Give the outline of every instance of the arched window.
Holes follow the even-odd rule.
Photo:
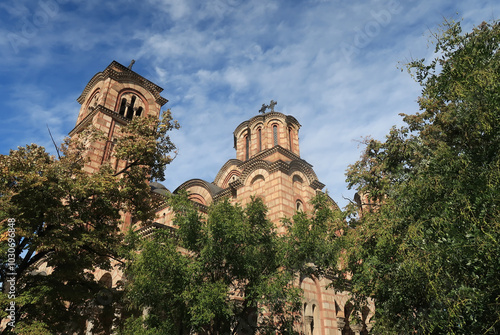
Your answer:
[[[131,99],[130,105],[128,107],[126,116],[128,119],[132,119],[134,114],[134,105],[136,100],[136,96],[134,94]]]
[[[121,102],[119,113],[120,115],[125,116],[126,104],[127,101],[126,98],[123,98]]]
[[[274,146],[278,145],[279,144],[278,139],[278,127],[277,125],[273,125],[273,134]]]
[[[127,92],[127,91],[119,95],[118,101],[119,105],[117,104],[116,108],[116,112],[122,116],[127,118],[127,119],[131,120],[135,117],[139,117],[147,112],[147,106],[144,101],[146,100],[134,92]]]
[[[139,116],[137,117],[141,116],[143,109],[142,107],[139,107],[136,112],[136,116]]]
[[[257,136],[258,134],[257,138],[258,152],[262,151],[262,130],[260,127],[257,131]]]
[[[246,135],[245,138],[245,160],[248,160],[249,158],[250,143],[250,139],[249,135]]]
[[[315,320],[317,323],[316,316],[317,312],[316,309],[316,305],[313,305],[312,308],[312,315],[313,317],[310,326],[310,330],[312,335],[318,334],[315,328]]]
[[[303,211],[303,204],[301,200],[297,200],[296,203],[296,211]]]
[[[289,145],[289,149],[292,150],[293,150],[292,134],[292,128],[291,127],[289,128],[288,129]]]

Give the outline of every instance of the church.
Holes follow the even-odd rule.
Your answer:
[[[264,105],[259,113],[236,126],[233,133],[235,157],[228,159],[218,172],[214,171],[214,180],[191,179],[178,186],[173,193],[183,190],[187,191],[190,199],[203,211],[212,203],[222,199],[227,199],[244,207],[253,196],[261,197],[268,208],[268,217],[276,226],[278,232],[283,233],[285,228],[281,226],[281,218],[291,217],[298,211],[311,211],[310,200],[325,187],[314,171],[312,165],[300,157],[299,131],[301,126],[297,119],[274,110],[275,102],[271,101],[269,106]],[[90,144],[89,160],[84,169],[90,173],[97,170],[105,161],[118,169],[125,163],[114,159],[112,154],[114,142],[121,128],[134,118],[152,115],[158,117],[167,100],[160,95],[163,89],[125,66],[114,61],[90,80],[77,100],[81,105],[76,125],[69,135],[73,137],[91,125],[102,131],[107,136]],[[307,335],[353,335],[368,334],[371,328],[370,319],[374,314],[373,306],[362,313],[362,324],[348,325],[352,307],[349,303],[349,293],[325,289],[329,282],[328,278],[317,278],[305,277],[297,281],[303,291],[302,323],[298,330]],[[176,229],[172,226],[169,207],[158,208],[156,222],[138,229],[141,236],[146,237],[158,229]],[[110,272],[96,271],[95,278],[111,288],[116,287],[123,279],[119,268]],[[171,192],[160,183],[150,182],[151,191],[160,196]],[[132,218],[125,213],[123,230],[132,225]],[[90,323],[87,334],[92,334]],[[113,316],[119,318],[119,312]],[[331,200],[332,206],[337,205]],[[114,332],[111,325],[110,333]]]

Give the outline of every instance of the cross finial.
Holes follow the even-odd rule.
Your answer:
[[[276,101],[272,100],[271,100],[269,105],[263,104],[262,105],[261,110],[260,108],[259,113],[264,114],[267,109],[270,109],[271,112],[274,112],[274,107],[277,103]]]
[[[130,69],[131,71],[133,64],[134,66],[135,61],[136,60],[132,59],[128,67],[128,69]]]
[[[277,103],[276,101],[272,100],[271,99],[269,106],[269,110],[270,108],[271,112],[274,112],[274,107]]]
[[[259,109],[259,113],[264,114],[266,110],[269,106],[268,106],[264,104],[262,104],[262,106],[260,110]]]

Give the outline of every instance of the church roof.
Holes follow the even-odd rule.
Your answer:
[[[165,186],[157,182],[150,182],[151,193],[152,192],[161,195],[165,196],[171,193]]]

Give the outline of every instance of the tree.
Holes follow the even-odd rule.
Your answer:
[[[34,144],[11,151],[9,155],[0,155],[0,262],[0,281],[2,289],[0,296],[1,318],[9,315],[14,318],[16,332],[22,334],[65,333],[72,329],[80,329],[90,315],[85,315],[87,309],[102,288],[91,273],[98,268],[109,269],[114,262],[120,263],[121,213],[126,212],[145,222],[153,217],[154,200],[149,193],[148,179],[163,179],[163,167],[173,159],[167,154],[175,149],[167,133],[178,126],[169,112],[165,112],[160,120],[153,118],[136,118],[123,128],[123,135],[117,140],[115,156],[119,159],[129,162],[123,170],[117,171],[105,163],[97,173],[89,174],[83,170],[86,159],[86,143],[102,136],[96,131],[90,129],[71,139],[67,139],[61,148],[59,158],[52,157],[41,147]],[[13,313],[5,312],[12,303],[15,307]],[[39,270],[42,263],[46,264],[46,271]],[[10,332],[13,322],[3,333]]]
[[[293,334],[301,304],[301,290],[293,285],[296,273],[294,269],[287,267],[285,247],[286,238],[276,233],[274,225],[266,217],[267,210],[260,198],[253,199],[245,209],[222,200],[211,205],[206,216],[199,213],[187,196],[181,194],[170,197],[169,204],[175,213],[174,225],[179,226],[175,234],[161,229],[152,240],[140,240],[138,250],[132,250],[126,273],[128,280],[127,297],[136,310],[147,310],[147,317],[138,315],[128,320],[126,334],[186,334],[194,332],[208,334],[230,334],[238,332],[269,334]]]
[[[346,225],[345,233],[339,242],[345,250],[341,255],[342,270],[350,274],[347,279],[340,275],[335,283],[339,287],[349,286],[354,296],[360,299],[371,297],[376,300],[376,331],[381,334],[496,334],[500,332],[500,180],[500,24],[496,21],[491,23],[483,23],[468,33],[462,34],[460,23],[445,22],[443,31],[435,36],[437,57],[428,64],[423,60],[409,62],[408,69],[423,87],[419,103],[421,112],[413,115],[403,115],[406,126],[392,129],[384,142],[369,139],[361,159],[349,167],[347,176],[350,187],[358,189],[364,201],[362,215],[353,215]]]

